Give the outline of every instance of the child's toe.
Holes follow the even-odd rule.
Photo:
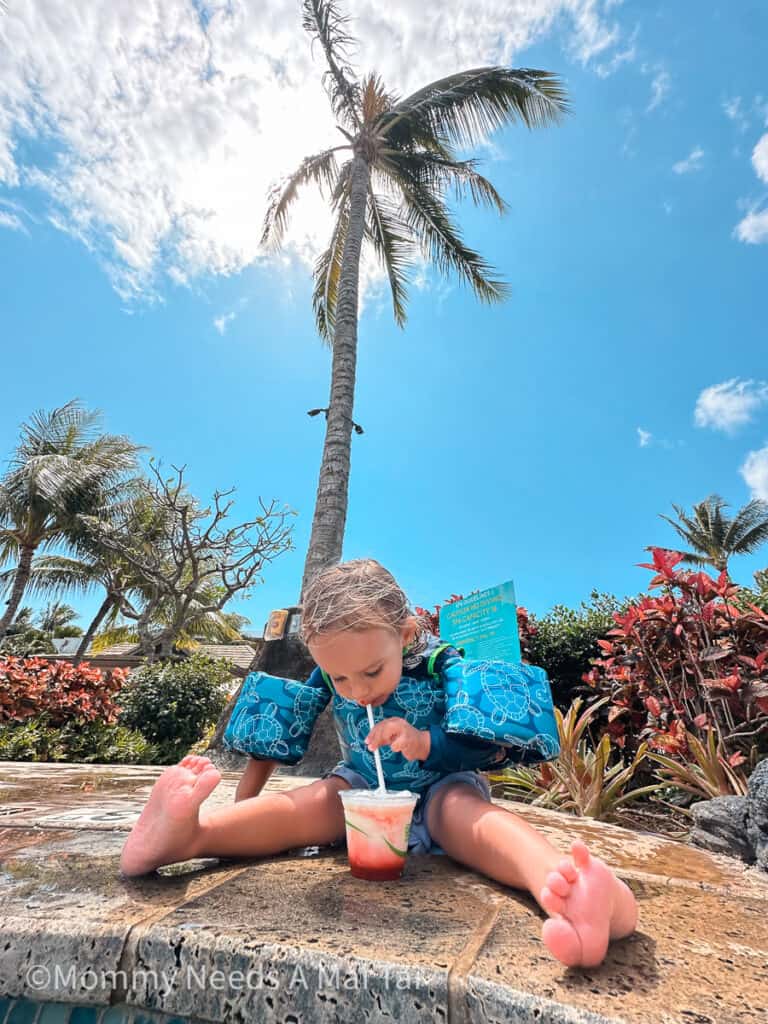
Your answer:
[[[544,886],[541,891],[539,901],[548,914],[555,915],[563,915],[565,908],[565,902],[562,897],[553,892],[548,886]]]
[[[571,845],[571,854],[576,868],[581,869],[586,869],[590,863],[590,854],[588,849],[584,843],[580,840],[574,840]]]
[[[545,880],[545,885],[553,892],[562,897],[567,897],[571,889],[571,884],[559,871],[549,872]]]
[[[559,862],[557,870],[567,881],[572,883],[576,881],[578,877],[578,872],[570,859],[564,859]]]

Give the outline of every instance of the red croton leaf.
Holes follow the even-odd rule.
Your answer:
[[[645,699],[645,705],[648,711],[656,717],[660,717],[661,713],[661,706],[657,698],[650,696]]]

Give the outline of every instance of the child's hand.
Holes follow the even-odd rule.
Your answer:
[[[402,718],[392,717],[383,720],[375,725],[366,739],[367,748],[372,751],[384,745],[389,745],[393,751],[400,752],[408,761],[423,760],[429,756],[430,736],[428,731],[419,730]]]

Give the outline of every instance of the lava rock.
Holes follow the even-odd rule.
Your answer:
[[[750,777],[748,785],[746,821],[746,833],[756,861],[759,867],[768,871],[768,757],[757,764]]]
[[[754,849],[747,832],[747,797],[733,795],[718,797],[693,804],[690,809],[694,819],[695,826],[690,836],[690,842],[712,852],[739,858],[751,864],[755,861]]]

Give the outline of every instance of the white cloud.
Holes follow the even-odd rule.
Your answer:
[[[723,102],[722,108],[727,117],[734,122],[740,131],[743,132],[747,130],[749,126],[749,119],[741,107],[742,99],[740,95]]]
[[[739,223],[734,230],[734,235],[741,241],[752,244],[759,244],[768,242],[768,209],[758,212],[750,211]]]
[[[650,112],[655,109],[660,105],[671,90],[671,77],[668,71],[664,70],[659,70],[654,77],[651,84],[652,94],[651,101],[646,109],[646,113]]]
[[[665,199],[662,204],[666,214],[670,215],[673,209],[673,204]]]
[[[747,484],[751,488],[752,498],[768,501],[768,445],[756,451],[750,451],[740,469],[741,474]]]
[[[678,174],[684,174],[701,169],[701,161],[704,155],[704,150],[697,146],[691,152],[687,158],[674,164],[672,170]]]
[[[752,155],[752,163],[757,175],[763,182],[768,183],[768,133],[763,135],[755,146]]]
[[[743,381],[735,378],[703,390],[697,399],[694,415],[695,424],[700,427],[709,427],[732,434],[751,421],[760,407],[768,401],[768,384],[751,380]]]
[[[645,447],[649,446],[652,439],[652,435],[650,432],[646,431],[639,427],[638,426],[637,431],[639,442],[639,447]]]
[[[317,46],[313,57],[297,0],[207,0],[202,20],[189,0],[96,0],[74,6],[64,0],[16,0],[3,20],[4,58],[0,87],[0,184],[40,190],[49,200],[49,222],[79,239],[101,261],[122,297],[158,295],[166,277],[182,285],[205,273],[230,274],[264,256],[258,245],[268,185],[297,166],[302,157],[339,140],[320,81],[323,67]],[[452,0],[430,7],[403,0],[390,0],[384,8],[373,0],[348,0],[353,32],[362,42],[355,66],[380,70],[392,88],[404,93],[435,77],[478,63],[512,63],[527,47],[564,29],[565,48],[579,62],[610,61],[612,48],[620,43],[620,30],[607,13],[616,5],[610,0]],[[310,264],[324,245],[330,220],[322,200],[311,193],[297,205],[288,251]],[[47,157],[39,164],[25,162],[19,140],[33,138]]]
[[[236,312],[229,312],[214,319],[213,325],[222,337],[225,333],[229,324],[236,318]]]
[[[635,44],[639,29],[639,25],[636,25],[628,42],[627,48],[614,54],[610,60],[604,63],[596,63],[595,70],[598,76],[602,78],[606,78],[617,71],[622,64],[631,63],[636,59],[637,53]]]
[[[15,214],[0,210],[0,227],[4,227],[13,230],[21,231],[28,234],[26,226],[20,218]]]
[[[766,126],[768,126],[768,100],[765,100],[762,95],[758,94],[753,101],[752,108],[757,117],[761,119]]]
[[[752,244],[759,244],[768,242],[768,209],[758,210],[757,203],[750,206],[748,212],[736,226],[733,233],[740,241]],[[751,160],[756,174],[761,181],[768,183],[768,133],[765,133],[758,141],[753,150]]]

